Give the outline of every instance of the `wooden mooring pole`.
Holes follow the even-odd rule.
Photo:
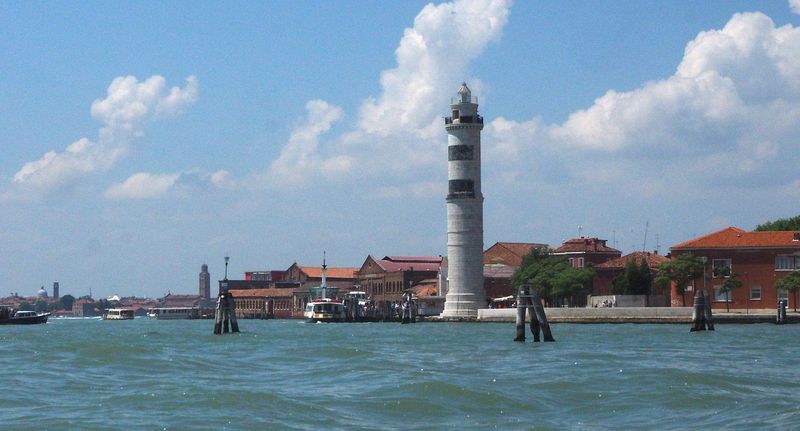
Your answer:
[[[713,317],[709,298],[704,290],[698,290],[695,294],[693,304],[693,310],[692,319],[693,325],[689,332],[709,330],[710,331],[714,331]]]
[[[777,313],[777,319],[776,324],[785,324],[787,321],[786,308],[787,310],[788,300],[784,299],[778,300]]]
[[[228,333],[230,324],[230,332],[237,333],[239,332],[238,322],[236,316],[235,305],[235,301],[231,293],[225,287],[220,293],[218,297],[215,313],[215,317],[214,334]]]
[[[522,285],[519,290],[517,300],[516,331],[516,337],[514,341],[525,342],[525,329],[526,309],[530,308],[530,328],[534,342],[540,342],[540,332],[545,342],[555,342],[540,298],[537,290],[529,285]]]

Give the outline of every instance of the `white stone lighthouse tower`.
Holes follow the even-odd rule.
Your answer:
[[[483,118],[477,113],[478,104],[473,101],[470,90],[464,82],[458,91],[458,97],[451,105],[452,116],[445,118],[445,127],[448,134],[448,175],[449,191],[447,197],[448,258],[448,288],[442,317],[476,317],[478,308],[486,308],[485,294],[483,284],[483,196],[481,190],[481,131],[483,127]]]

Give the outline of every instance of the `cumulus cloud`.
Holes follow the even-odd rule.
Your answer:
[[[789,0],[789,4],[791,9],[793,13],[800,15],[800,0]]]
[[[697,187],[699,181],[751,181],[754,175],[771,173],[778,179],[797,159],[797,138],[800,134],[800,29],[787,25],[776,27],[773,21],[762,13],[735,14],[722,29],[704,31],[686,45],[684,56],[673,75],[665,79],[646,83],[634,91],[621,92],[610,90],[587,108],[572,113],[563,124],[542,125],[538,120],[519,122],[498,118],[487,125],[485,140],[489,142],[489,151],[522,156],[519,160],[549,162],[568,152],[573,159],[572,165],[564,165],[566,177],[573,171],[579,179],[588,166],[592,166],[593,180],[600,178],[609,181],[631,178],[631,170],[621,170],[615,175],[597,175],[599,166],[613,167],[620,159],[630,161],[637,181],[657,182],[663,179],[691,175],[693,180],[686,182],[687,187]],[[530,169],[530,163],[516,168]]]
[[[82,177],[111,169],[118,159],[127,153],[133,139],[142,134],[144,125],[148,121],[173,115],[180,112],[187,106],[195,102],[197,98],[197,79],[193,76],[187,77],[185,88],[173,87],[167,91],[165,78],[155,75],[140,83],[134,76],[115,78],[109,86],[105,98],[96,100],[91,104],[91,115],[103,124],[96,141],[83,138],[70,145],[62,152],[50,151],[37,160],[26,163],[13,177],[13,183],[29,190],[44,192],[69,185]]]
[[[366,132],[385,136],[423,127],[441,115],[439,108],[464,76],[468,63],[481,54],[488,43],[499,38],[508,18],[510,2],[502,0],[466,0],[437,5],[429,4],[416,16],[413,28],[407,28],[395,52],[397,67],[382,72],[380,79],[382,92],[379,97],[366,100],[360,108],[360,128]]]
[[[307,116],[303,122],[297,126],[291,134],[288,144],[284,147],[279,157],[270,165],[269,170],[270,179],[275,183],[282,184],[297,184],[302,182],[307,178],[318,173],[321,169],[330,175],[338,171],[349,169],[351,161],[345,156],[337,156],[326,160],[318,154],[319,140],[321,135],[329,130],[335,122],[341,119],[343,115],[342,109],[321,100],[313,100],[306,103]]]
[[[168,191],[174,187],[181,174],[152,174],[143,172],[134,174],[121,183],[111,185],[105,192],[105,197],[111,199],[117,200],[126,199],[152,199],[164,196]]]
[[[320,142],[320,136],[330,128],[330,124],[342,116],[341,110],[321,100],[310,101],[307,106],[309,118],[295,130],[277,160],[270,165],[269,176],[272,182],[302,184],[317,175],[333,176],[349,174],[357,164],[361,175],[407,173],[409,166],[429,166],[441,163],[445,148],[441,122],[441,115],[447,112],[447,100],[455,95],[460,83],[465,79],[469,62],[479,56],[489,42],[499,39],[509,13],[510,0],[458,0],[453,2],[425,6],[416,17],[412,27],[406,29],[395,53],[397,67],[383,71],[380,77],[381,94],[363,101],[359,111],[356,128],[328,141]],[[473,91],[482,87],[477,80],[470,80]],[[441,145],[436,145],[436,139],[441,139]]]

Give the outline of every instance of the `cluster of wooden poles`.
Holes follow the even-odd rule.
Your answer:
[[[408,292],[403,294],[403,300],[401,304],[401,324],[416,323],[416,306],[412,299],[412,294]]]
[[[517,298],[516,333],[516,337],[514,341],[521,342],[525,342],[525,330],[526,310],[530,308],[530,328],[534,342],[540,342],[540,330],[544,341],[549,342],[555,341],[552,335],[538,291],[530,285],[524,285],[520,287]]]
[[[229,323],[230,325],[230,332],[234,333],[238,333],[239,331],[238,323],[236,318],[235,301],[232,294],[226,289],[223,289],[218,296],[215,314],[214,334],[229,333]]]

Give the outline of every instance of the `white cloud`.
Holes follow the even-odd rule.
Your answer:
[[[181,174],[153,174],[141,172],[133,175],[121,183],[111,185],[105,192],[105,197],[116,200],[127,199],[153,199],[162,197],[174,187]]]
[[[509,13],[510,1],[500,0],[465,0],[435,5],[429,4],[416,16],[413,28],[406,28],[396,52],[397,67],[381,73],[380,81],[382,92],[378,98],[365,100],[361,108],[359,123],[362,130],[369,133],[385,136],[421,128],[441,116],[441,107],[464,77],[468,63],[481,54],[488,43],[499,38]]]
[[[508,160],[518,156],[523,160],[535,161],[537,168],[547,169],[547,165],[560,163],[562,178],[591,182],[629,181],[639,188],[644,183],[659,183],[664,178],[688,178],[680,184],[690,188],[723,180],[747,182],[760,175],[759,181],[782,181],[797,162],[798,142],[796,137],[800,135],[800,30],[790,25],[776,27],[770,18],[760,13],[735,14],[722,30],[704,31],[687,44],[683,58],[674,75],[663,80],[646,83],[636,90],[625,92],[610,90],[585,109],[574,112],[563,124],[541,125],[536,119],[525,122],[513,122],[500,117],[487,126],[484,141],[489,143],[487,161],[502,159],[492,152],[502,152]],[[621,160],[627,160],[626,169],[615,169]],[[517,164],[516,169],[527,169],[531,166]],[[568,153],[570,164],[562,163]]]
[[[789,0],[789,6],[793,13],[800,15],[800,0]]]
[[[188,77],[185,88],[174,87],[167,91],[164,78],[156,75],[142,82],[131,76],[115,78],[108,87],[106,98],[95,100],[90,108],[92,116],[104,124],[99,133],[99,138],[96,142],[83,138],[70,145],[62,152],[50,151],[37,160],[26,163],[13,177],[13,183],[28,190],[46,192],[71,184],[81,177],[110,170],[118,159],[126,154],[133,138],[142,134],[144,124],[149,120],[176,114],[197,99],[197,79],[193,76]]]
[[[446,158],[441,116],[447,112],[447,101],[455,95],[461,81],[465,80],[468,63],[481,54],[488,43],[499,38],[507,19],[511,2],[507,0],[460,0],[438,5],[428,4],[415,18],[413,27],[406,29],[395,53],[397,64],[395,68],[383,71],[380,78],[381,94],[362,103],[355,129],[321,143],[320,136],[330,128],[330,124],[342,116],[340,109],[321,101],[311,101],[307,106],[309,118],[295,130],[278,158],[269,167],[268,176],[273,184],[304,184],[319,175],[326,178],[351,174],[355,166],[359,166],[359,175],[404,176],[412,169],[441,165]],[[470,85],[474,92],[482,86],[478,80],[472,79]]]
[[[295,184],[302,183],[309,178],[318,174],[321,169],[327,173],[333,173],[344,168],[349,168],[351,162],[344,156],[339,156],[329,160],[324,160],[318,153],[320,135],[328,131],[334,123],[342,118],[343,114],[342,109],[321,100],[313,100],[306,103],[307,117],[291,134],[288,144],[284,147],[279,157],[270,165],[268,173],[271,181],[275,184]]]

